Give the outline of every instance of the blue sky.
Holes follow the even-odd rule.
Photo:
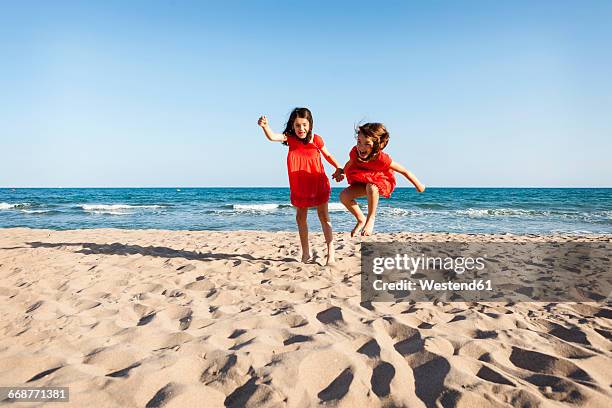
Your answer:
[[[307,106],[313,111],[316,132],[322,135],[330,151],[344,163],[354,142],[352,129],[357,122],[383,121],[392,134],[387,152],[430,186],[612,186],[612,80],[612,3],[604,1],[520,1],[322,2],[193,2],[181,1],[25,2],[0,3],[0,187],[226,186],[287,186],[285,146],[268,142],[255,122],[264,113],[279,132],[293,106]]]

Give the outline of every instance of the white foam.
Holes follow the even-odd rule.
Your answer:
[[[328,211],[332,212],[339,211],[348,211],[347,209],[342,203],[338,202],[330,202],[328,205]]]
[[[598,216],[600,216],[607,219],[612,219],[612,210],[607,210],[603,211],[597,212],[595,214]]]
[[[32,214],[45,213],[52,211],[50,210],[30,210],[22,209],[21,212]]]
[[[79,206],[86,211],[111,211],[124,210],[144,208],[161,208],[164,206],[158,205],[138,205],[116,204],[111,205],[99,204],[85,204]]]
[[[0,210],[3,210],[15,208],[25,207],[29,206],[29,203],[24,203],[10,204],[5,202],[1,202],[3,203],[0,203]]]
[[[384,208],[385,213],[392,216],[408,216],[413,214],[414,213],[410,211],[402,208],[393,207],[389,207],[391,208]]]
[[[279,208],[279,204],[269,203],[265,203],[267,204],[233,204],[232,208],[239,211],[273,211]]]
[[[456,214],[476,218],[502,216],[518,217],[525,216],[550,216],[550,211],[529,210],[519,209],[503,208],[485,209],[469,208],[465,210],[459,210],[455,211]]]
[[[263,203],[265,204],[233,204],[232,209],[239,211],[273,211],[279,208],[284,207],[292,207],[291,204]],[[328,211],[332,212],[339,211],[348,211],[342,203],[338,202],[330,202],[328,205]]]
[[[131,213],[124,211],[103,210],[90,210],[92,211],[88,211],[92,214],[97,214],[116,215],[127,215]]]
[[[459,215],[464,215],[470,217],[474,217],[478,218],[482,217],[486,217],[490,215],[488,209],[478,209],[468,208],[470,209],[462,210],[458,210],[454,212]]]

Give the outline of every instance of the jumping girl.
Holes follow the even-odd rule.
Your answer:
[[[379,195],[389,198],[396,185],[396,181],[393,172],[398,172],[414,185],[418,192],[423,192],[426,188],[413,174],[382,151],[388,143],[389,135],[384,125],[380,123],[367,123],[357,128],[357,145],[350,151],[349,160],[343,168],[337,169],[333,176],[338,182],[344,178],[343,173],[346,175],[349,186],[340,193],[340,200],[355,217],[357,222],[351,233],[351,237],[357,234],[366,235],[371,235],[373,231]],[[368,206],[368,213],[366,218],[354,198],[367,196]]]

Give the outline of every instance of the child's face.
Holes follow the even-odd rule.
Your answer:
[[[293,124],[293,129],[298,138],[302,139],[306,138],[307,135],[310,130],[310,124],[307,118],[296,118]]]
[[[367,138],[360,133],[359,132],[357,139],[357,152],[360,158],[364,159],[368,157],[372,151],[374,144],[372,140],[368,138]]]

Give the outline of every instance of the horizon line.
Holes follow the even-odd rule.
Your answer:
[[[250,188],[282,188],[289,189],[289,186],[103,186],[105,187],[97,186],[40,186],[10,187],[0,186],[0,189],[14,190],[21,189],[138,189],[193,189],[216,188],[241,188],[245,189]],[[519,188],[524,189],[610,189],[612,186],[428,186],[427,189],[464,189],[468,188],[483,189],[488,188],[511,189],[515,189]],[[394,189],[414,189],[414,187],[403,186],[399,186]],[[346,188],[346,186],[332,186],[331,189]]]

